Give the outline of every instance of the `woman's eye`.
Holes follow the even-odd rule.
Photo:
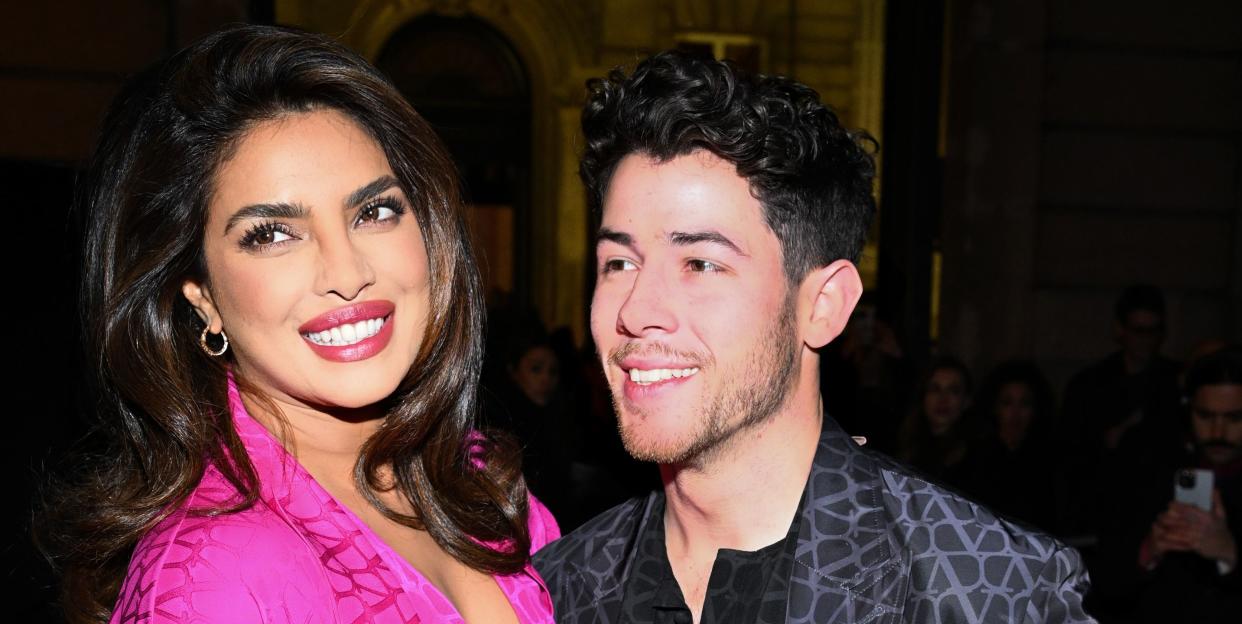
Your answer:
[[[357,219],[358,223],[367,222],[384,222],[396,219],[404,210],[400,204],[390,199],[385,199],[372,202],[362,207],[359,211]]]
[[[250,229],[240,240],[240,246],[244,248],[257,249],[263,249],[286,242],[294,238],[283,224],[275,223],[261,223]]]
[[[718,272],[722,270],[722,267],[712,262],[700,259],[692,259],[687,262],[687,267],[694,272]]]
[[[605,261],[602,268],[602,272],[606,274],[621,271],[627,271],[634,270],[637,268],[636,264],[628,260],[619,258],[613,258]]]

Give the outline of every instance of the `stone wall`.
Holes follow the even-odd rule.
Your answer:
[[[1164,288],[1169,306],[1168,355],[1181,359],[1201,339],[1242,340],[1242,4],[1229,0],[1172,3],[1153,0],[1049,0],[1019,3],[997,0],[952,1],[948,144],[943,235],[942,350],[959,353],[981,368],[1013,355],[1037,358],[1060,383],[1074,370],[1112,350],[1112,303],[1124,285],[1145,280]]]

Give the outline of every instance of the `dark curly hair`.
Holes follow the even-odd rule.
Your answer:
[[[49,490],[39,533],[40,545],[63,572],[63,597],[68,621],[107,622],[134,546],[143,535],[186,500],[212,463],[239,492],[234,506],[204,512],[227,513],[251,506],[260,485],[227,409],[228,356],[211,358],[196,347],[202,324],[179,290],[186,277],[208,278],[203,253],[204,227],[216,172],[250,130],[265,121],[308,111],[333,110],[348,116],[380,145],[410,202],[428,249],[431,310],[419,352],[398,390],[386,400],[387,418],[364,446],[353,471],[358,490],[389,519],[427,532],[444,551],[476,570],[515,574],[528,562],[527,499],[518,450],[500,437],[472,446],[482,354],[483,300],[452,160],[431,128],[407,103],[389,81],[359,56],[327,37],[272,27],[242,26],[215,33],[132,81],[111,107],[78,203],[87,221],[81,295],[87,369],[94,382],[95,436],[107,448]],[[409,516],[381,502],[378,493],[391,487],[381,474],[390,468],[396,490],[416,512]],[[271,401],[241,374],[236,378],[242,392],[269,406]]]
[[[1195,394],[1202,386],[1223,384],[1236,385],[1242,385],[1242,346],[1230,345],[1219,350],[1203,356],[1193,361],[1189,366],[1185,377],[1184,388],[1184,394],[1188,402]]]
[[[592,210],[601,211],[610,179],[620,160],[637,152],[662,162],[699,150],[707,150],[734,165],[762,206],[765,220],[781,243],[786,274],[792,283],[801,279],[808,271],[842,258],[857,262],[875,209],[872,186],[876,142],[866,133],[844,130],[834,113],[821,102],[815,90],[784,77],[745,73],[730,63],[670,50],[645,59],[628,77],[620,68],[588,82],[589,97],[581,118],[587,145],[579,167]]]

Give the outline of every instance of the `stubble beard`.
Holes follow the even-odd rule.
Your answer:
[[[798,369],[798,346],[793,321],[793,298],[791,294],[786,300],[775,322],[757,344],[751,360],[740,364],[736,370],[712,371],[716,366],[709,363],[700,369],[700,374],[706,371],[715,372],[724,385],[703,405],[697,406],[690,416],[694,424],[691,430],[675,439],[657,440],[645,439],[635,431],[651,416],[649,412],[630,406],[627,411],[633,415],[632,423],[628,428],[620,415],[623,409],[619,392],[613,392],[613,402],[618,418],[618,428],[625,450],[636,459],[666,465],[689,466],[705,466],[728,449],[738,433],[764,424],[785,404]],[[742,413],[740,420],[734,417]]]

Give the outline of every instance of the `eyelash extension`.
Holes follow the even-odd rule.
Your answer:
[[[294,234],[289,227],[281,223],[268,221],[258,223],[249,228],[239,241],[239,246],[245,249],[252,249],[261,250],[280,245],[285,241],[269,243],[257,243],[256,241],[260,235],[279,232],[294,238]]]
[[[395,196],[386,196],[370,200],[359,209],[359,221],[361,221],[361,216],[369,210],[373,208],[390,208],[394,213],[393,220],[398,220],[406,211],[406,206],[404,202]]]
[[[239,241],[239,246],[245,249],[261,250],[280,245],[288,241],[284,241],[262,244],[256,242],[260,235],[278,232],[297,238],[293,232],[286,224],[270,221],[264,221],[256,224],[249,228]],[[363,205],[359,212],[359,218],[355,223],[362,222],[361,215],[372,208],[388,208],[393,211],[394,216],[384,220],[396,220],[407,211],[406,206],[399,198],[389,196],[374,199]]]

